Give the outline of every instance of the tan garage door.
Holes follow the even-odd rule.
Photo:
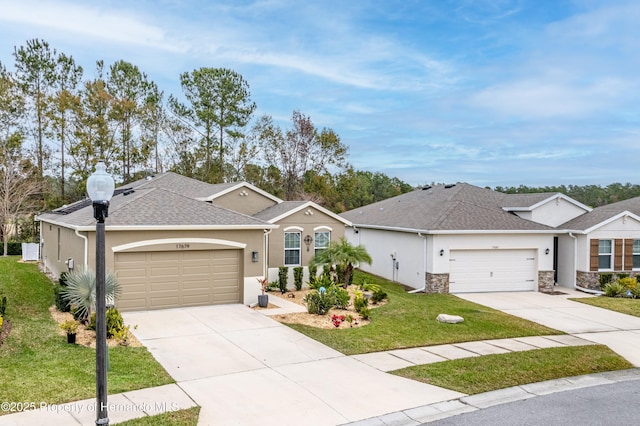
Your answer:
[[[514,291],[537,291],[537,263],[535,255],[536,251],[531,249],[514,249],[512,250],[452,250],[450,254],[450,293],[483,292]]]
[[[115,264],[116,273],[122,288],[122,292],[116,303],[120,311],[140,310],[209,305],[241,302],[241,250],[208,250],[206,251],[173,251],[116,253]]]

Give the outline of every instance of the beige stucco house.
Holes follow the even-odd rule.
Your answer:
[[[348,221],[312,202],[286,202],[247,183],[209,184],[172,173],[164,173],[118,188],[110,202],[109,216],[106,220],[106,269],[115,272],[122,287],[122,295],[116,302],[118,309],[137,310],[229,303],[255,303],[259,291],[257,278],[267,276],[271,280],[276,279],[278,266],[306,266],[314,251],[343,236]],[[41,260],[46,270],[55,276],[74,268],[95,266],[95,221],[90,200],[87,199],[37,216],[41,226]]]

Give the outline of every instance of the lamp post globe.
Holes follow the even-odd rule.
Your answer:
[[[97,221],[95,245],[96,251],[96,298],[96,399],[97,403],[96,412],[96,425],[109,425],[107,406],[107,364],[106,319],[105,258],[105,219],[108,215],[109,202],[114,193],[115,185],[113,178],[106,171],[106,167],[103,161],[99,161],[96,166],[96,171],[87,179],[87,192],[92,201],[94,217]]]
[[[96,171],[87,179],[87,192],[93,203],[94,209],[94,216],[99,222],[104,220],[104,218],[108,216],[108,208],[109,202],[114,193],[115,185],[114,179],[106,172],[106,167],[103,161],[99,161],[96,166]]]

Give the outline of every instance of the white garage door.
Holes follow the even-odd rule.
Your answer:
[[[155,309],[233,303],[241,303],[241,250],[208,250],[206,251],[173,251],[116,253],[115,262],[116,273],[122,289],[121,295],[116,302],[118,309],[125,311]]]
[[[537,291],[537,271],[536,250],[524,249],[517,250],[452,250],[450,256],[450,293],[513,291]]]

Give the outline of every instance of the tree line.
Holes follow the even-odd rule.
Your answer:
[[[499,186],[495,187],[495,191],[511,194],[538,193],[546,192],[561,193],[566,195],[590,207],[597,207],[640,196],[640,185],[628,183],[624,184],[620,183],[613,183],[605,186],[595,185],[585,185],[581,186],[577,185],[543,186],[537,187],[523,185],[507,187]]]
[[[333,129],[316,127],[309,116],[294,109],[288,129],[280,128],[269,115],[254,117],[257,105],[252,101],[248,82],[237,72],[224,68],[201,68],[180,74],[181,94],[167,94],[135,64],[120,60],[108,65],[98,59],[92,72],[87,72],[70,55],[58,51],[43,40],[33,39],[14,49],[12,70],[0,62],[0,196],[0,222],[5,226],[21,214],[46,210],[84,198],[86,181],[98,160],[103,159],[119,186],[158,172],[172,171],[210,183],[246,181],[285,200],[308,199],[339,212],[412,190],[409,184],[380,173],[355,170],[348,162],[348,148]]]

